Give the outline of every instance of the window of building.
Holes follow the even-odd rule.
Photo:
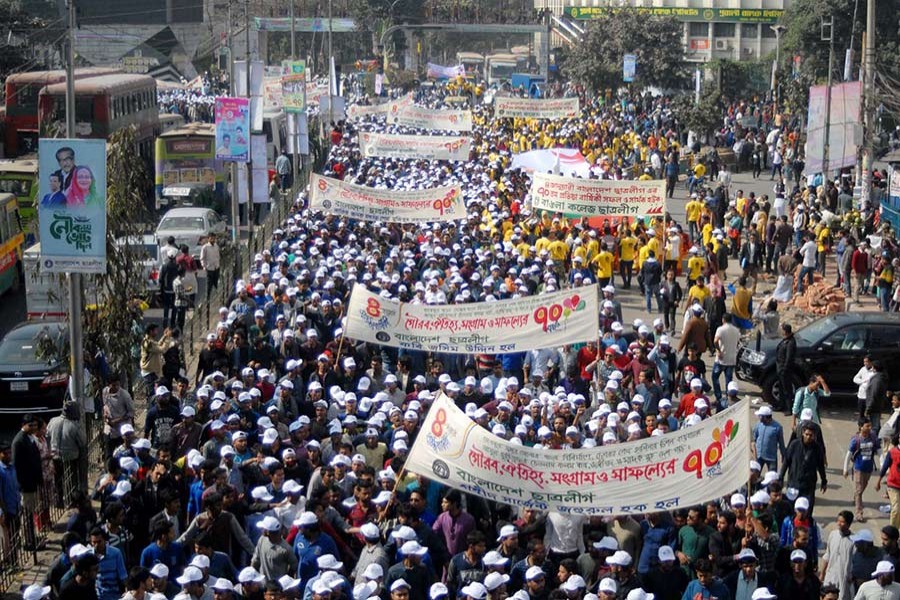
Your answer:
[[[777,38],[775,33],[770,26],[766,25],[761,27],[761,33],[763,38]]]
[[[733,23],[713,23],[713,36],[716,38],[733,38],[736,34],[736,25]]]
[[[697,22],[689,22],[689,36],[694,37],[707,37],[709,32],[709,24],[704,22],[703,23]]]
[[[759,28],[759,24],[748,24],[746,23],[741,25],[741,29],[742,37],[747,38],[755,38],[758,36]]]

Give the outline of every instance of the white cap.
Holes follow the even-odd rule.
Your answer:
[[[794,503],[795,510],[809,511],[809,500],[805,497],[798,497]]]
[[[132,488],[131,484],[128,480],[118,481],[114,490],[111,495],[117,497],[121,497],[131,492]]]
[[[654,594],[645,592],[642,588],[636,588],[629,591],[626,597],[626,600],[653,600]]]
[[[514,524],[507,524],[502,527],[499,533],[497,540],[498,542],[502,542],[506,538],[518,535],[518,531]]]
[[[390,589],[391,593],[392,592],[402,588],[410,588],[411,586],[402,578],[396,580],[391,584]]]
[[[151,576],[159,579],[168,577],[169,573],[169,570],[166,564],[160,563],[156,563],[150,570]]]
[[[405,556],[424,556],[428,552],[428,548],[421,546],[415,539],[404,543],[400,548],[400,552]]]
[[[490,592],[492,592],[501,586],[507,584],[510,580],[510,576],[506,574],[502,574],[498,572],[490,572],[485,578],[483,583],[485,588]]]
[[[773,416],[773,410],[768,406],[762,406],[755,412],[756,416],[763,417]]]
[[[263,583],[265,579],[255,568],[247,566],[238,573],[238,581],[241,583],[248,583],[252,582],[259,583]]]
[[[604,592],[613,594],[617,594],[617,584],[615,580],[609,577],[605,577],[600,583],[598,587],[598,592]]]
[[[546,577],[546,573],[538,566],[532,566],[527,569],[525,576],[526,581],[531,581],[541,577]]]
[[[670,546],[664,545],[666,546],[660,546],[658,550],[658,558],[660,562],[665,562],[677,560],[673,550]]]
[[[187,566],[180,577],[176,578],[176,582],[180,585],[186,585],[195,582],[201,581],[203,578],[202,572],[197,567]]]
[[[808,408],[804,408],[800,414],[800,421],[813,421],[813,413],[812,409]]]
[[[43,586],[32,584],[27,587],[23,592],[23,600],[40,600],[50,594],[51,590],[51,586]]]
[[[278,519],[271,515],[265,517],[255,525],[261,530],[269,532],[273,532],[280,531],[281,525]]]
[[[739,553],[737,558],[738,562],[743,562],[747,561],[756,562],[758,559],[755,553],[752,549],[748,548],[743,548]]]
[[[449,590],[445,584],[439,582],[434,584],[430,587],[429,594],[429,599],[434,600],[441,597],[445,597],[449,596]]]
[[[584,579],[579,575],[573,574],[559,587],[566,591],[576,591],[584,589],[587,587]]]
[[[384,576],[384,570],[381,565],[376,563],[372,563],[367,566],[363,573],[364,578],[368,580],[374,580],[380,578]]]
[[[600,540],[593,543],[593,547],[598,550],[605,550],[609,551],[614,552],[618,550],[618,542],[615,537],[609,536],[603,536]]]
[[[606,559],[607,564],[619,566],[626,567],[630,566],[632,562],[632,558],[630,554],[626,551],[622,550],[618,550],[611,556]]]
[[[310,511],[302,512],[299,517],[295,520],[295,524],[301,527],[315,525],[319,523],[319,520],[316,514]]]
[[[380,538],[380,531],[377,525],[371,522],[367,522],[360,527],[360,533],[364,538],[369,539],[374,539],[376,540]]]
[[[730,498],[729,504],[733,507],[742,506],[746,506],[747,503],[744,495],[739,493],[734,493]]]
[[[775,594],[771,593],[767,587],[762,587],[754,590],[751,595],[751,600],[774,600],[778,597]]]
[[[225,578],[217,578],[213,584],[209,586],[212,589],[220,591],[234,591],[234,587],[233,583],[229,580]]]
[[[855,534],[850,536],[850,538],[854,543],[863,542],[873,543],[874,541],[873,535],[871,530],[867,529],[862,529]]]
[[[493,566],[506,565],[509,561],[509,559],[500,554],[498,551],[488,551],[484,556],[482,560],[485,566],[491,567]]]
[[[794,562],[795,561],[806,561],[808,557],[805,551],[801,549],[796,549],[791,552],[790,557],[790,561]]]
[[[317,565],[319,569],[326,570],[332,570],[336,571],[341,569],[343,567],[343,563],[339,561],[331,554],[324,554],[326,555],[319,556],[317,560]]]
[[[210,566],[210,558],[203,554],[196,554],[192,559],[189,564],[189,566],[193,566],[202,569],[208,569]]]

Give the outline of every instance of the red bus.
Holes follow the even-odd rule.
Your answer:
[[[5,80],[6,111],[3,137],[5,158],[12,158],[36,152],[39,138],[38,115],[38,98],[40,90],[50,84],[65,82],[66,75],[64,70],[53,70],[49,71],[35,71],[12,74]],[[91,77],[122,72],[114,68],[92,68],[75,69],[75,80]]]
[[[160,131],[159,113],[157,99],[156,80],[148,75],[132,74],[108,74],[75,81],[75,105],[76,137],[106,139],[115,131],[133,125],[137,128],[137,152],[151,162],[154,155],[154,142]],[[46,86],[40,91],[38,101],[38,121],[41,134],[52,137],[65,128],[65,82]]]

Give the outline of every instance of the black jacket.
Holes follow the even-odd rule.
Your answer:
[[[40,451],[30,435],[21,430],[16,435],[11,445],[12,458],[21,492],[26,493],[36,492],[41,485],[43,476]]]
[[[652,287],[660,284],[662,277],[662,267],[658,260],[655,259],[651,260],[649,259],[643,263],[640,274],[642,278],[643,285]]]
[[[875,372],[869,381],[866,394],[866,410],[870,415],[880,413],[884,411],[888,392],[888,377],[886,372],[882,370]]]
[[[762,243],[758,242],[753,245],[751,242],[747,242],[741,247],[740,254],[740,264],[742,268],[752,267],[753,266],[760,267],[763,263],[763,251],[764,249]]]
[[[796,341],[794,336],[791,335],[782,339],[779,343],[776,350],[776,369],[779,373],[784,372],[793,367],[794,362],[796,355]]]
[[[787,447],[784,462],[780,470],[781,480],[786,481],[789,487],[797,488],[803,494],[815,489],[818,475],[822,482],[828,482],[825,470],[825,456],[820,445],[816,443],[807,445],[803,444],[802,439],[795,439]],[[785,480],[786,472],[790,474]]]

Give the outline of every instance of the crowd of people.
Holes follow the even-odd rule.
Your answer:
[[[195,373],[171,373],[163,368],[170,335],[150,326],[139,348],[149,410],[137,415],[131,397],[115,378],[102,392],[108,456],[105,473],[80,497],[45,586],[25,589],[25,598],[127,600],[333,600],[504,600],[727,600],[900,598],[893,574],[900,560],[900,469],[882,469],[881,476],[897,497],[898,514],[879,532],[853,526],[862,512],[842,511],[827,538],[814,516],[817,495],[827,490],[825,444],[816,400],[830,389],[822,375],[757,409],[748,484],[698,507],[603,519],[515,508],[456,491],[402,468],[430,405],[439,394],[452,399],[477,425],[510,442],[551,452],[626,443],[697,425],[715,412],[744,400],[733,377],[741,335],[760,320],[767,335],[784,335],[789,352],[791,327],[779,327],[777,307],[786,285],[823,273],[840,246],[829,238],[844,205],[830,206],[833,187],[778,180],[771,200],[734,189],[726,163],[692,153],[668,99],[646,96],[583,98],[580,118],[551,121],[494,118],[488,105],[473,106],[472,156],[459,163],[362,157],[356,138],[360,131],[428,134],[388,124],[377,115],[334,125],[324,175],[387,190],[461,184],[467,213],[455,222],[413,226],[351,221],[309,211],[301,194],[266,249],[255,257],[247,278],[233,283],[233,295],[209,333]],[[598,341],[505,355],[424,353],[362,343],[343,336],[343,316],[353,285],[363,285],[388,300],[435,304],[489,302],[584,286],[596,282],[602,295]],[[560,146],[580,148],[596,178],[666,178],[693,187],[683,223],[671,218],[589,221],[531,211],[528,173],[510,168],[513,153]],[[798,150],[789,126],[773,119],[745,131],[733,114],[724,123],[749,144],[761,135],[778,151]],[[872,475],[877,448],[867,410],[845,469]],[[649,317],[624,322],[620,294],[640,289]],[[756,283],[775,269],[784,279],[763,306],[753,308]],[[870,265],[879,287],[897,252],[887,235],[880,237],[881,268]],[[438,86],[414,95],[420,105],[444,108],[444,91]],[[22,457],[0,448],[0,484]],[[865,232],[863,219],[841,237],[845,249]],[[787,409],[795,418],[786,432],[772,410]],[[29,415],[19,441],[22,448],[36,425]],[[900,465],[896,444],[886,454]]]
[[[183,81],[181,87],[158,88],[157,93],[157,100],[161,113],[168,114],[180,115],[188,122],[198,122],[213,123],[215,119],[215,99],[217,95],[227,94],[227,86],[223,86],[222,82],[216,81],[207,74],[203,74],[190,83]]]

